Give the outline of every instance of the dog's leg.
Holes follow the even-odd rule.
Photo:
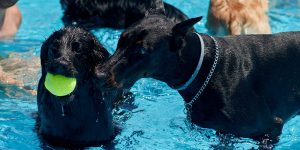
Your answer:
[[[226,149],[234,149],[234,145],[239,142],[235,141],[237,140],[234,135],[226,133],[221,131],[217,131],[216,134],[219,140],[219,143],[215,145],[211,145],[211,148],[215,150]]]
[[[275,148],[275,144],[279,141],[279,138],[275,138],[275,139],[269,136],[269,135],[265,135],[263,136],[258,139],[259,141],[258,140],[259,144],[258,143],[259,148],[257,149],[262,150],[271,150]]]
[[[242,25],[236,20],[232,20],[234,21],[231,21],[229,26],[230,34],[233,35],[240,35],[242,32]]]
[[[273,121],[273,126],[270,130],[270,132],[271,133],[260,136],[254,138],[255,141],[256,139],[259,143],[259,149],[264,150],[270,150],[275,148],[275,144],[279,142],[279,137],[282,132],[283,125],[283,121],[282,119],[278,117],[274,117]]]

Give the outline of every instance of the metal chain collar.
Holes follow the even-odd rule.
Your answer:
[[[191,101],[188,103],[185,102],[185,112],[187,115],[187,121],[191,124],[192,124],[191,120],[192,108],[193,103],[197,100],[202,93],[209,82],[215,70],[219,57],[219,47],[218,43],[214,37],[210,36],[213,40],[215,45],[216,52],[214,62],[210,71],[204,83],[200,89]]]

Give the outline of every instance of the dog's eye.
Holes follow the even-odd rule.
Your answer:
[[[141,54],[142,55],[146,54],[147,52],[147,50],[142,46],[137,46],[135,49],[137,53]]]

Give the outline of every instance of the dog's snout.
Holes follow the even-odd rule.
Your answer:
[[[102,72],[97,72],[96,75],[98,79],[98,81],[97,85],[101,87],[102,89],[104,87],[107,82],[108,78],[108,75],[106,73]]]
[[[69,61],[63,58],[58,58],[60,59],[56,59],[50,62],[47,66],[48,71],[55,74],[60,74],[68,76],[74,76],[77,72],[72,65],[73,64]]]
[[[109,79],[110,75],[108,73],[102,72],[97,72],[97,76],[101,83],[100,84],[104,85],[106,82],[107,84],[107,82]]]
[[[113,75],[109,72],[97,72],[97,77],[99,82],[97,83],[100,87],[101,85],[101,88],[108,89],[115,87],[115,81]]]
[[[97,75],[98,78],[104,80],[106,80],[108,76],[106,73],[102,72],[98,72]]]
[[[54,63],[50,65],[48,69],[49,69],[49,71],[54,73],[57,74],[65,74],[65,72],[67,69],[68,65],[66,64]]]

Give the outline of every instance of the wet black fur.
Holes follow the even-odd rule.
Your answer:
[[[164,3],[160,0],[60,0],[61,4],[64,11],[64,15],[62,19],[65,25],[75,24],[78,26],[82,26],[88,28],[106,27],[119,28],[126,28],[144,17],[147,12],[147,10],[152,9],[165,8],[165,12],[168,17],[173,21],[177,22],[182,21],[187,19],[186,15],[178,9],[171,5],[166,3]]]
[[[115,95],[108,99],[102,99],[102,90],[94,85],[99,81],[94,75],[96,66],[99,65],[109,58],[109,54],[107,51],[98,41],[94,35],[83,29],[75,27],[66,27],[53,33],[42,45],[40,59],[41,57],[42,75],[39,82],[37,99],[38,111],[38,117],[37,121],[38,129],[37,131],[42,139],[51,144],[64,146],[65,147],[75,147],[94,146],[113,139],[115,135],[114,127],[112,121],[111,109],[116,95],[122,93],[122,91],[112,91],[111,95]],[[77,82],[76,89],[69,95],[61,97],[54,96],[44,87],[45,77],[48,71],[53,74],[61,74],[69,77],[73,77],[77,78]]]
[[[276,142],[281,133],[284,124],[299,113],[300,107],[300,32],[288,32],[269,35],[245,35],[237,36],[215,37],[219,46],[220,56],[218,63],[211,79],[204,91],[192,106],[191,117],[193,123],[202,127],[215,129],[220,132],[225,133],[230,133],[239,136],[260,139],[267,137]],[[157,79],[166,83],[171,87],[178,87],[188,80],[196,68],[200,55],[201,46],[198,37],[191,29],[194,24],[201,20],[201,18],[194,18],[178,24],[174,23],[164,16],[155,14],[156,15],[150,15],[135,25],[130,27],[123,32],[119,40],[117,50],[109,60],[105,62],[97,74],[104,80],[101,84],[106,88],[113,88],[113,83],[119,87],[124,87],[129,88],[139,79],[148,77]],[[185,102],[190,102],[203,84],[214,62],[216,50],[216,44],[209,35],[201,34],[205,44],[205,53],[203,65],[198,75],[193,83],[186,89],[178,92],[183,96]]]

